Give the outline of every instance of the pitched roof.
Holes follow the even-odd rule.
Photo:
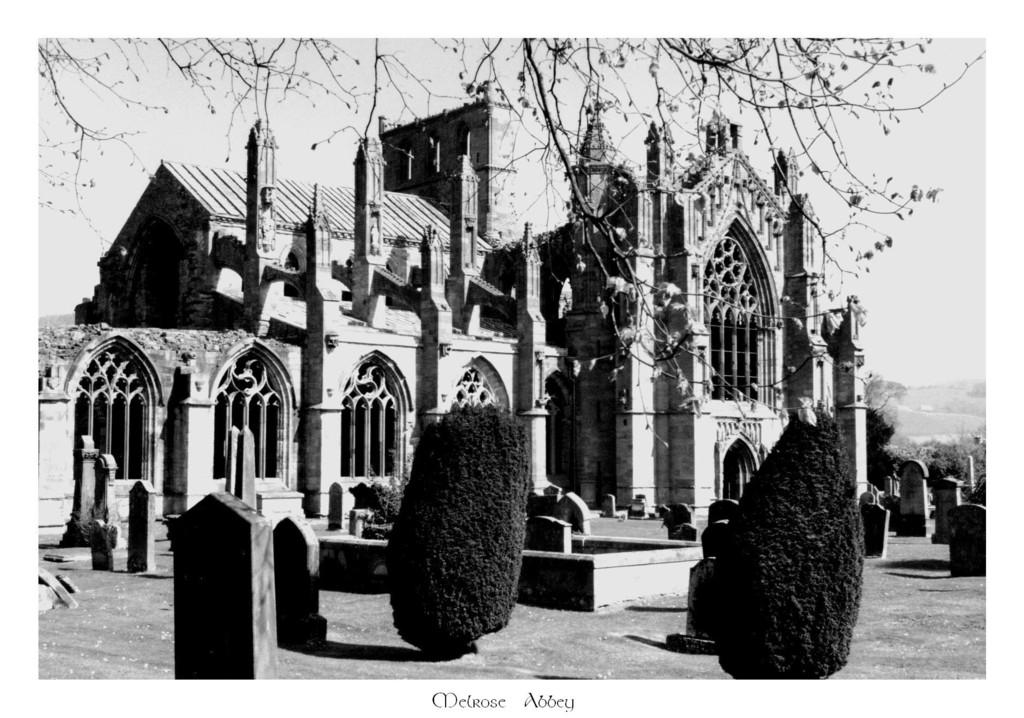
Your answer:
[[[205,167],[190,164],[164,161],[162,165],[212,216],[244,222],[246,210],[246,186],[244,174],[234,170]],[[402,240],[419,243],[425,225],[432,225],[441,237],[449,235],[449,218],[439,207],[427,199],[409,194],[385,192],[382,220],[384,238],[389,241]],[[275,207],[279,221],[284,225],[302,226],[306,221],[313,197],[313,184],[278,178],[275,187]],[[320,190],[333,231],[350,235],[354,233],[355,197],[353,188],[320,185]]]

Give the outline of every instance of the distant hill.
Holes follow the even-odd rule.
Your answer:
[[[75,324],[74,314],[62,314],[58,315],[51,315],[39,317],[38,327],[66,326]]]
[[[896,407],[897,437],[903,437],[918,442],[931,439],[948,440],[978,433],[984,429],[986,418],[986,385],[983,381],[961,381],[929,386],[909,387]]]

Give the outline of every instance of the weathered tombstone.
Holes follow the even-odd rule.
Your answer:
[[[712,633],[713,612],[720,601],[715,593],[716,587],[714,579],[715,569],[715,558],[704,558],[691,567],[687,600],[686,634],[671,634],[667,637],[666,644],[669,649],[678,652],[694,654],[716,654],[716,648]]]
[[[528,519],[526,523],[526,535],[524,549],[529,550],[554,552],[566,554],[572,553],[572,527],[570,523],[553,517],[543,516],[536,516]]]
[[[869,505],[874,505],[878,503],[877,497],[875,493],[869,490],[867,490],[861,494],[859,498],[859,502],[860,506]]]
[[[285,517],[278,522],[273,531],[276,609],[277,613],[277,636],[280,644],[299,644],[326,640],[327,620],[319,614],[319,541],[308,523],[300,519]]]
[[[929,510],[926,482],[928,475],[927,467],[921,462],[916,460],[905,461],[900,470],[900,520],[898,526],[898,536],[926,536],[926,522]]]
[[[329,491],[328,516],[328,530],[340,530],[342,527],[343,511],[343,489],[339,483],[336,482],[331,484]]]
[[[239,465],[238,455],[238,446],[240,439],[240,431],[236,426],[232,426],[228,433],[224,459],[225,459],[225,492],[233,495],[237,495],[238,487],[238,477],[237,477]]]
[[[152,572],[156,569],[155,551],[156,494],[150,482],[141,480],[134,483],[129,495],[128,548],[127,571],[132,572]]]
[[[74,494],[72,514],[60,543],[61,547],[78,547],[90,545],[89,526],[92,520],[96,491],[96,475],[95,462],[100,453],[95,448],[93,438],[88,435],[80,435],[76,441],[76,447],[73,454],[74,458],[73,468]]]
[[[974,457],[968,454],[967,459],[967,472],[966,487],[969,493],[975,488],[975,464]]]
[[[890,475],[885,478],[884,483],[884,491],[887,496],[900,496],[900,484],[898,478]]]
[[[120,520],[115,493],[115,480],[118,466],[115,457],[110,454],[100,454],[96,463],[95,482],[95,498],[93,515],[98,519],[102,520],[109,524],[118,524]]]
[[[648,506],[646,496],[642,494],[637,494],[631,501],[628,514],[629,518],[638,518],[643,519],[647,517]]]
[[[607,518],[615,518],[616,514],[616,499],[614,494],[605,494],[602,501],[602,517]]]
[[[952,576],[986,576],[986,507],[975,504],[964,504],[950,509],[948,516],[950,531],[950,568]]]
[[[352,509],[349,514],[349,534],[361,539],[366,522],[371,512],[367,509]]]
[[[541,495],[532,494],[528,496],[527,505],[527,516],[556,516],[558,513],[558,505],[559,497],[556,495],[545,494]]]
[[[254,437],[250,429],[247,427],[239,433],[238,450],[238,469],[235,473],[236,481],[234,495],[250,506],[256,507],[256,489],[255,480],[256,470]]]
[[[58,578],[54,576],[47,570],[39,568],[39,585],[47,587],[52,593],[54,597],[53,605],[60,605],[69,608],[75,608],[78,606],[77,601],[71,597],[69,590]]]
[[[935,506],[935,518],[934,531],[932,535],[932,543],[939,544],[949,544],[949,529],[948,514],[950,510],[962,504],[961,497],[962,483],[950,477],[934,480],[932,487]]]
[[[860,508],[864,532],[865,557],[872,558],[886,558],[890,515],[888,511],[878,504],[862,504]]]
[[[92,566],[93,570],[114,571],[114,550],[118,542],[119,528],[115,525],[110,525],[100,519],[96,519],[90,524],[90,539]]]
[[[580,497],[572,492],[566,492],[557,505],[557,517],[571,524],[573,531],[586,535],[590,535],[591,529],[589,509]]]
[[[215,493],[207,496],[178,519],[174,559],[174,638],[176,678],[236,679],[276,678],[277,656],[275,577],[271,521],[258,515],[255,509],[228,493]]]
[[[705,529],[701,535],[701,540],[704,559],[711,558],[720,556],[727,548],[734,539],[733,530],[728,519],[722,519],[709,524]]]
[[[696,528],[693,524],[693,512],[687,504],[676,503],[663,507],[661,513],[663,523],[668,531],[668,539],[673,540],[680,540],[695,541],[697,537]]]
[[[708,525],[724,520],[732,520],[738,514],[739,508],[739,502],[733,499],[721,499],[711,503],[708,510]]]

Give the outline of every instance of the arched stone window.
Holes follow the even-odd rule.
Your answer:
[[[400,475],[402,463],[402,428],[405,422],[405,412],[399,378],[379,360],[370,358],[358,366],[344,387],[342,400],[341,453],[341,476],[365,480]]]
[[[214,433],[214,478],[226,478],[228,447],[231,426],[242,431],[248,427],[254,438],[256,479],[284,478],[284,466],[286,453],[287,419],[284,390],[274,372],[270,371],[264,359],[253,351],[247,351],[236,359],[220,381],[216,395]]]
[[[99,453],[112,454],[118,464],[116,479],[150,479],[150,454],[152,441],[150,428],[153,398],[140,363],[123,347],[115,344],[99,351],[88,364],[76,388],[75,403],[74,436],[90,435]]]
[[[772,322],[765,316],[770,314],[765,290],[756,280],[753,268],[740,243],[733,236],[726,236],[715,248],[705,267],[704,278],[706,323],[710,334],[710,357],[712,384],[712,398],[726,400],[757,399],[768,400],[772,395],[762,389],[772,380],[770,361],[766,361],[765,353],[773,341]]]

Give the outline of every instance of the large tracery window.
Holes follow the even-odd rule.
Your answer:
[[[342,403],[341,452],[341,476],[367,480],[377,477],[394,476],[400,463],[400,426],[404,419],[396,385],[385,366],[373,361],[368,361],[357,368],[344,389]]]
[[[88,435],[92,437],[98,452],[113,455],[117,463],[116,479],[148,479],[148,426],[151,400],[140,366],[124,349],[115,345],[98,353],[89,364],[77,387],[75,409],[75,436]]]
[[[214,436],[214,477],[225,478],[227,474],[227,461],[231,426],[243,431],[247,428],[252,432],[254,443],[257,480],[278,477],[282,467],[282,450],[285,434],[281,389],[273,384],[266,363],[256,354],[249,351],[238,358],[220,382],[216,399]]]
[[[452,407],[491,405],[496,403],[495,393],[486,377],[476,367],[468,367],[456,386]]]
[[[705,315],[710,335],[710,361],[712,380],[712,398],[726,400],[750,399],[757,400],[767,394],[762,388],[769,380],[767,363],[763,361],[765,348],[770,343],[771,323],[765,320],[765,306],[754,279],[749,261],[739,243],[732,237],[727,236],[716,247],[705,268]]]

